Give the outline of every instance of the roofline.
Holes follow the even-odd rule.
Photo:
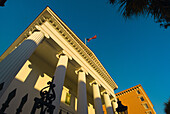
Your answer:
[[[138,88],[141,88],[148,99],[152,106],[153,106],[152,102],[151,101],[143,88],[141,84],[139,84],[137,85],[132,87],[117,93],[114,95],[118,96],[123,95],[121,94],[129,92],[129,90],[132,91]]]
[[[50,18],[54,18],[54,20],[59,21],[62,25],[69,33],[70,34],[71,34],[73,41],[74,39],[79,46],[77,46],[81,49],[83,49],[83,52],[86,57],[90,61],[93,63],[92,65],[87,61],[94,69],[101,77],[105,77],[105,76],[108,78],[104,79],[114,90],[118,88],[117,84],[114,81],[108,73],[101,63],[97,58],[93,52],[87,47],[73,31],[53,12],[55,11],[53,11],[47,6],[36,18],[24,31],[11,45],[0,57],[0,61],[4,59],[9,53],[13,51],[13,48],[14,50],[16,46],[20,44],[23,40],[27,38],[27,37],[24,36],[29,36],[29,31],[32,31],[36,28],[34,27],[37,22],[41,21],[41,19],[43,16],[43,14],[47,12],[52,17]],[[81,55],[79,51],[80,56]]]
[[[38,21],[36,19],[40,17],[41,17],[41,15],[45,12],[48,7],[48,6],[44,9],[43,10],[34,20],[35,21],[30,22],[32,23],[30,24],[29,25],[18,37],[8,48],[4,51],[0,57],[0,62],[12,51],[14,46],[16,46],[16,42],[17,44],[20,40],[21,41],[25,39],[21,39],[21,35],[22,37],[24,35],[26,31],[29,31],[27,29],[31,27],[29,26],[32,26],[34,22]],[[12,48],[12,49],[11,50],[11,48]],[[9,53],[8,54],[8,52],[9,52]]]
[[[122,93],[127,92],[129,91],[127,90],[133,90],[140,87],[142,85],[140,84],[137,85],[132,87],[122,91],[115,94],[117,96]]]
[[[104,75],[105,73],[109,79],[112,80],[115,85],[115,88],[113,89],[117,89],[119,87],[117,85],[111,77],[107,71],[103,66],[96,56],[87,46],[88,45],[83,44],[85,43],[83,42],[82,41],[69,27],[63,22],[59,16],[55,14],[53,10],[48,7],[47,6],[47,10],[51,12],[55,17],[59,19],[60,23],[62,23],[65,28],[70,32],[71,32],[72,35],[74,35],[74,39],[76,39],[76,40],[81,47],[87,54],[89,57],[94,59],[94,62],[96,59],[96,62],[97,60],[96,65],[100,67],[101,71],[104,71]],[[90,55],[91,54],[93,55]]]

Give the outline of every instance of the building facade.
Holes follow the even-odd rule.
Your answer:
[[[116,97],[120,100],[123,105],[128,107],[128,113],[131,114],[156,114],[155,110],[153,109],[153,105],[146,93],[141,85],[141,84],[138,85],[125,90],[118,93],[116,93]]]
[[[100,62],[92,51],[79,39],[59,17],[48,7],[30,24],[30,25],[0,57],[0,113],[4,113],[11,114],[15,113],[18,114],[22,112],[24,114],[41,114],[39,113],[45,114],[48,112],[52,114],[96,114],[103,114],[103,110],[102,105],[104,104],[106,108],[108,114],[116,113],[114,108],[117,108],[117,100],[115,95],[114,90],[118,88],[117,84],[114,81]]]

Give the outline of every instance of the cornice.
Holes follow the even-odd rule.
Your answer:
[[[128,89],[127,89],[115,94],[117,97],[118,97],[122,95],[126,94],[135,90],[136,90],[140,89],[138,88],[142,86],[141,85],[140,83],[139,85],[137,85]]]
[[[9,54],[17,47],[28,37],[32,34],[29,34],[38,28],[34,27],[37,25],[40,25],[46,21],[44,17],[43,18],[43,14],[47,13],[47,9],[46,11],[47,8],[43,10],[36,18],[22,33],[10,46],[0,57],[0,62]]]
[[[93,52],[84,44],[76,34],[74,34],[72,30],[57,16],[51,9],[47,7],[48,12],[52,15],[51,17],[47,19],[48,23],[49,21],[51,25],[64,37],[67,42],[69,42],[70,46],[71,44],[72,46],[86,61],[87,62],[91,65],[98,74],[100,74],[100,75],[112,88],[117,89],[118,87],[117,85],[113,80],[101,63],[97,58]]]
[[[137,85],[128,89],[127,89],[115,94],[117,98],[118,98],[123,95],[127,94],[134,91],[140,90],[142,94],[138,94],[140,95],[137,97],[144,96],[145,100],[146,98],[149,103],[151,107],[152,106],[153,108],[153,105],[151,101],[143,88],[141,84],[140,84],[138,85]]]
[[[117,89],[118,87],[117,85],[108,73],[101,63],[97,58],[93,52],[83,43],[77,35],[73,33],[73,31],[57,16],[48,6],[47,8],[43,10],[43,11],[31,24],[17,39],[7,50],[8,53],[6,54],[4,53],[1,57],[0,59],[6,58],[4,57],[9,53],[18,45],[31,34],[29,34],[30,30],[32,32],[38,28],[34,27],[37,25],[41,25],[45,22],[47,21],[54,27],[56,31],[58,31],[69,44],[75,49],[94,70],[114,89]]]

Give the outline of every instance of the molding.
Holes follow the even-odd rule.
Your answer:
[[[64,86],[63,87],[63,88],[65,91],[69,93],[69,89]]]
[[[63,50],[63,52],[62,50],[63,54],[67,55],[70,60],[72,60],[72,57],[71,56],[67,51]]]
[[[130,92],[140,90],[138,89],[142,86],[141,85],[140,83],[139,85],[137,85],[128,89],[122,91],[118,93],[116,93],[117,98],[118,97],[125,94],[130,93]]]
[[[107,90],[103,90],[101,93],[101,95],[108,94],[110,96],[111,95]]]
[[[117,103],[117,97],[116,99],[115,97],[111,99],[111,102],[113,102]]]
[[[72,59],[71,55],[70,55],[64,50],[61,51],[57,54],[56,55],[57,58],[59,59],[61,55],[66,55],[71,61]]]
[[[50,38],[49,34],[39,25],[35,25],[35,26],[39,31],[43,33],[46,38]]]
[[[53,17],[48,18],[47,21],[57,30],[58,30],[60,34],[64,37],[66,41],[70,43],[75,50],[77,50],[78,53],[86,60],[99,75],[113,88],[116,89],[118,88],[117,84],[116,84],[106,70],[100,62],[92,51],[77,37],[64,23],[50,8],[47,8],[47,9],[52,16]]]
[[[114,92],[113,98],[111,100],[112,102],[116,102],[117,104],[117,98]]]
[[[78,38],[64,22],[48,7],[47,8],[43,10],[43,11],[30,25],[17,39],[8,49],[0,58],[0,60],[3,60],[14,48],[26,38],[29,36],[29,31],[33,31],[37,29],[37,25],[38,25],[42,26],[39,28],[38,26],[38,29],[46,31],[45,29],[41,29],[41,28],[45,28],[45,23],[48,22],[63,38],[66,42],[70,44],[71,48],[72,46],[74,50],[79,53],[79,54],[83,59],[82,63],[83,62],[86,61],[87,65],[88,63],[86,70],[88,70],[88,65],[92,67],[92,70],[88,72],[94,73],[90,75],[100,78],[98,79],[99,83],[101,80],[102,84],[101,82],[102,86],[104,84],[104,88],[108,88],[111,93],[113,90],[113,89],[117,89],[118,87],[117,85],[100,62],[92,51]],[[107,83],[106,85],[105,83],[106,81]],[[96,74],[97,72],[97,76]]]
[[[85,72],[85,73],[87,77],[88,73],[89,72],[85,71],[86,70],[82,67],[81,67],[77,69],[76,68],[75,73],[78,75],[79,72]]]
[[[94,80],[88,84],[91,86],[94,84],[97,84],[100,88],[101,86],[101,84],[95,80]]]

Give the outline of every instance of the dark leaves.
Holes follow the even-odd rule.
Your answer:
[[[166,114],[170,114],[170,100],[166,103],[165,104],[165,110]]]
[[[160,25],[161,25],[165,28],[167,28],[170,24],[170,0],[110,0],[110,4],[114,4],[119,6],[119,9],[118,9],[125,18],[129,18],[133,16],[147,15],[151,14],[151,16],[153,16],[155,20],[155,22],[160,23]]]
[[[0,6],[6,6],[4,5],[7,0],[0,0]]]

